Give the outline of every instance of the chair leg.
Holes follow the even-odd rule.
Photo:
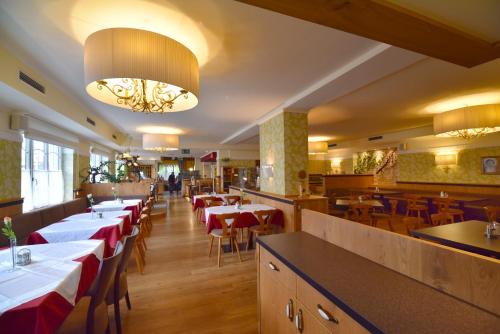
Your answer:
[[[242,262],[242,261],[239,248],[238,242],[237,240],[233,240],[235,241],[235,244],[237,252],[238,257],[240,262]],[[237,238],[238,237],[234,238],[237,239]]]
[[[116,296],[115,298],[114,305],[115,322],[116,330],[117,334],[121,334],[122,332],[121,323],[120,308],[119,304],[119,300]]]
[[[211,257],[211,256],[213,245],[214,238],[211,234],[210,239],[210,244],[209,253],[209,257]]]
[[[392,222],[393,217],[392,217],[388,219],[388,223],[390,231],[394,232],[394,230]]]
[[[251,240],[252,233],[249,229],[248,231],[247,242],[246,247],[246,251],[250,250],[249,249],[250,244]]]
[[[134,253],[137,267],[138,271],[142,274],[143,274],[143,269],[144,265],[143,263],[142,256],[139,249],[137,245],[135,245],[134,249]]]
[[[220,268],[221,261],[221,257],[222,245],[221,244],[222,238],[218,238],[218,267]]]
[[[127,305],[128,310],[131,310],[131,304],[129,295],[128,290],[125,294],[126,305]]]

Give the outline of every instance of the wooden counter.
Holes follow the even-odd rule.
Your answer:
[[[304,232],[292,233],[258,237],[258,245],[266,250],[260,258],[259,280],[266,275],[273,275],[286,286],[290,296],[295,293],[296,303],[295,311],[304,309],[303,326],[314,323],[315,328],[322,329],[321,333],[335,332],[336,327],[339,333],[347,332],[345,323],[352,329],[354,321],[372,333],[498,333],[500,328],[500,317],[430,287],[424,284],[330,243]],[[338,322],[322,320],[315,307],[328,309],[328,304],[324,302],[319,306],[313,293],[323,296],[332,303],[330,315]],[[269,314],[260,312],[260,325],[266,325]],[[300,293],[309,289],[300,284],[302,280],[315,289],[306,294]],[[278,274],[271,266],[284,264],[287,268],[280,267]],[[266,256],[267,252],[279,260],[275,263]],[[285,308],[284,304],[279,310],[278,319]],[[271,288],[259,286],[259,291]],[[266,309],[267,305],[262,305],[261,311]],[[314,319],[306,318],[309,313]],[[259,297],[266,302],[266,296]]]
[[[301,231],[301,209],[308,209],[324,213],[328,213],[328,198],[320,196],[316,196],[312,195],[307,197],[291,196],[287,196],[275,194],[249,189],[243,189],[243,191],[246,195],[246,197],[256,204],[265,204],[274,207],[283,211],[285,227],[284,228],[285,232]],[[241,189],[230,185],[229,190],[230,194],[239,194]]]

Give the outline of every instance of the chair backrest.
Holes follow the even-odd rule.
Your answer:
[[[89,316],[92,312],[92,317],[96,307],[102,303],[103,303],[108,291],[112,284],[119,264],[123,254],[123,245],[119,241],[115,249],[115,254],[112,256],[104,259],[99,272],[98,277],[89,294],[91,297],[91,301],[89,311]]]
[[[236,202],[240,201],[240,196],[236,195],[232,195],[230,196],[226,196],[225,198],[227,202],[229,205],[233,205],[237,203]]]
[[[445,212],[439,212],[441,213],[437,213],[431,214],[431,221],[433,225],[445,225],[453,222],[453,220],[452,216],[451,216]]]
[[[252,203],[251,200],[247,199],[243,199],[242,201],[241,199],[241,203],[242,205],[247,204],[251,204]]]
[[[139,228],[138,230],[137,226],[133,226],[133,228],[131,234],[125,238],[123,245],[122,259],[121,260],[118,267],[116,276],[119,278],[119,276],[122,272],[126,270],[129,259],[132,253],[133,248],[139,233]]]
[[[216,200],[216,197],[210,196],[206,197],[201,197],[202,202],[204,203],[204,207],[210,207],[210,203],[215,200]]]
[[[259,229],[261,232],[265,232],[269,235],[273,230],[272,226],[272,222],[277,210],[273,209],[269,210],[263,210],[255,211],[254,213],[257,218],[259,222]]]
[[[150,208],[145,206],[146,207],[143,207],[141,211],[141,215],[144,214],[148,215],[149,217],[150,212]]]
[[[219,221],[222,226],[224,236],[228,235],[228,225],[227,220],[233,220],[229,228],[229,232],[231,236],[232,235],[234,231],[234,229],[238,227],[238,220],[240,213],[230,213],[226,214],[217,214],[215,218]]]
[[[450,205],[454,202],[454,200],[450,198],[435,198],[433,201],[434,204],[439,212],[448,212],[449,210]]]
[[[402,219],[402,220],[406,228],[408,235],[410,235],[410,232],[413,230],[418,229],[422,226],[423,222],[423,219],[421,218],[409,216],[407,216]]]
[[[488,221],[489,222],[491,223],[497,221],[498,218],[500,213],[500,206],[485,206],[484,208]]]
[[[224,204],[224,202],[219,200],[212,200],[214,201],[210,201],[208,205],[210,207],[219,206],[223,206]]]
[[[390,201],[389,199],[390,209],[390,213],[392,217],[395,217],[397,213],[398,200],[396,199],[391,199]]]
[[[351,205],[351,207],[353,211],[355,220],[359,222],[367,222],[371,221],[371,217],[372,205],[364,203],[355,203]]]
[[[419,200],[422,198],[418,195],[414,194],[405,194],[404,196],[406,199],[407,203],[407,207],[410,209],[414,208],[419,204]]]

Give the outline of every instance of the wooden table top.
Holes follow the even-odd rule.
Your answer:
[[[473,220],[463,222],[448,224],[411,231],[411,234],[416,237],[440,243],[450,247],[456,248],[478,254],[500,258],[500,235],[494,239],[489,239],[485,237],[485,234],[487,222]],[[500,234],[500,226],[497,230],[499,234]]]
[[[371,333],[431,333],[476,334],[497,333],[500,326],[500,318],[492,314],[415,280],[304,232],[258,236],[257,242],[286,265],[294,272],[364,327]]]
[[[404,192],[403,191],[379,189],[379,191],[374,190],[376,189],[370,188],[352,188],[347,190],[354,192],[370,193],[375,195],[379,194],[380,195],[392,195],[401,194]]]
[[[341,199],[337,199],[336,201],[336,205],[343,206],[349,206],[355,204],[366,204],[370,205],[374,207],[384,207],[384,206],[380,201],[376,200],[363,200],[361,203],[359,200]]]

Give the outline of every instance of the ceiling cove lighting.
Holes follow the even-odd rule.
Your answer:
[[[179,136],[175,135],[159,134],[143,134],[143,147],[145,150],[160,151],[171,151],[179,149]]]
[[[199,86],[199,71],[197,59],[189,49],[171,38],[155,33],[143,30],[127,28],[111,28],[98,31],[92,34],[86,39],[84,49],[84,63],[85,81],[87,93],[94,98],[104,103],[138,112],[151,113],[159,113],[183,111],[193,108],[198,104]]]
[[[308,145],[308,153],[311,155],[323,154],[327,154],[328,152],[328,143],[326,142],[309,142]]]
[[[448,111],[434,115],[433,125],[436,136],[441,137],[457,137],[465,139],[473,139],[494,132],[500,131],[500,104],[490,104],[486,105],[469,106],[462,108]]]

